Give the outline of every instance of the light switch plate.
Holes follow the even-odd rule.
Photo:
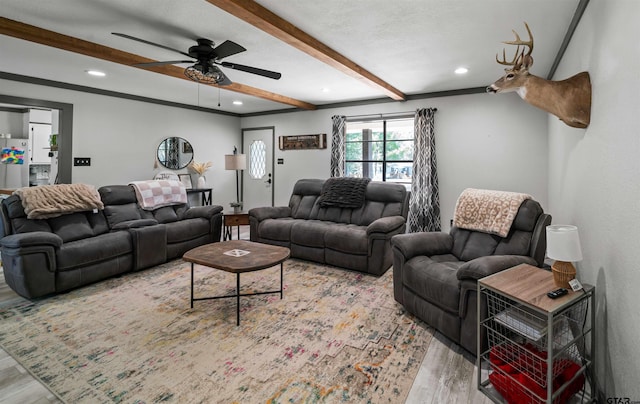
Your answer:
[[[74,166],[90,166],[91,164],[91,158],[87,157],[74,157]]]

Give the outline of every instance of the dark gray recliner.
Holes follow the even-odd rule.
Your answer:
[[[453,227],[449,233],[439,232],[425,232],[396,235],[391,240],[394,259],[393,266],[394,298],[410,312],[475,355],[477,350],[477,280],[487,276],[523,263],[543,267],[546,248],[546,227],[551,221],[551,216],[545,213],[538,202],[530,199],[523,202],[506,237]],[[486,316],[486,301],[480,304],[482,316]],[[486,338],[483,334],[483,346],[486,346]]]

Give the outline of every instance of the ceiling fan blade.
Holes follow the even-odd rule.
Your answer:
[[[246,51],[246,49],[240,45],[230,40],[227,40],[221,44],[214,49],[217,55],[216,59],[222,59],[226,57]]]
[[[254,67],[243,65],[238,64],[230,62],[220,62],[219,64],[225,67],[258,75],[277,80],[281,78],[281,73],[266,70]]]
[[[112,32],[112,34],[118,36],[143,43],[161,48],[175,52],[179,53],[188,57],[191,57],[188,53],[162,45],[158,44],[142,39],[138,38],[125,34]]]
[[[135,64],[132,66],[139,67],[149,67],[166,65],[171,64],[192,63],[190,64],[194,63],[194,60],[177,60],[173,61],[161,61],[155,62],[141,63]]]
[[[221,81],[217,83],[220,86],[224,86],[231,85],[232,83],[232,82],[223,72],[223,77],[225,78]]]

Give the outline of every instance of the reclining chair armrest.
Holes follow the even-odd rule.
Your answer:
[[[114,225],[111,229],[113,231],[125,230],[144,227],[157,225],[158,221],[154,219],[136,219],[134,220],[130,220],[121,222]]]
[[[250,218],[255,218],[259,222],[268,219],[273,219],[291,217],[291,208],[287,206],[282,206],[278,207],[265,207],[253,208],[248,211]]]
[[[370,223],[366,230],[368,236],[369,236],[375,233],[389,234],[390,233],[397,233],[402,230],[403,230],[406,222],[404,217],[400,216],[390,216],[386,217],[380,218]]]
[[[215,215],[223,211],[223,207],[219,205],[210,205],[206,206],[201,206],[191,207],[185,211],[185,218],[187,219],[200,217],[210,219]]]
[[[55,234],[47,232],[37,231],[10,235],[2,238],[0,242],[4,277],[7,284],[18,294],[29,299],[45,296],[56,292],[56,251],[62,246],[63,242],[61,238]]]
[[[34,232],[31,232],[15,234],[4,237],[0,240],[0,245],[5,248],[18,248],[36,246],[51,246],[55,248],[60,248],[63,243],[62,239],[56,234],[42,231],[38,231]]]
[[[534,266],[538,265],[535,259],[529,256],[511,255],[494,255],[481,257],[468,261],[459,268],[457,272],[457,279],[462,280],[468,279],[477,280],[515,266],[521,264],[529,264]]]
[[[418,256],[430,256],[450,253],[453,246],[453,239],[448,233],[440,232],[418,232],[416,233],[399,234],[391,237],[391,244],[393,248],[398,250],[403,255],[405,260]]]

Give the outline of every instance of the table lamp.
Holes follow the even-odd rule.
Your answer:
[[[240,200],[239,179],[239,171],[246,169],[246,154],[238,154],[237,148],[234,145],[234,149],[233,154],[225,155],[225,170],[236,170],[236,202],[233,202],[229,205],[234,208],[234,213],[237,213],[242,210],[242,201]]]
[[[547,247],[547,256],[555,261],[552,266],[554,281],[557,286],[570,289],[569,281],[576,277],[576,270],[572,262],[582,261],[582,253],[577,226],[567,225],[551,225],[546,227]]]

